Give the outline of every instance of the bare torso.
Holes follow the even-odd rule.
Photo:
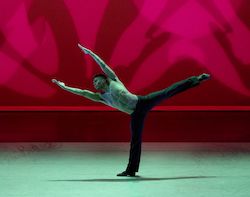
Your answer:
[[[106,104],[112,107],[129,114],[133,113],[134,110],[138,101],[138,99],[137,95],[130,93],[124,85],[119,80],[110,80],[109,82],[109,86],[107,91],[101,94],[101,97],[105,104]]]

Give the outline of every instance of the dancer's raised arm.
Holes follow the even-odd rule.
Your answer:
[[[84,47],[79,44],[78,43],[78,47],[86,54],[89,54],[96,62],[100,67],[105,74],[110,78],[113,80],[114,80],[118,79],[117,75],[115,73],[101,58],[89,49],[88,49]]]

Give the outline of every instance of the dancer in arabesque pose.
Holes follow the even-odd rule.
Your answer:
[[[202,82],[209,79],[211,75],[204,73],[198,76],[192,76],[188,78],[181,81],[177,82],[166,88],[143,96],[134,94],[128,91],[124,84],[120,80],[115,73],[100,57],[90,50],[78,44],[79,48],[86,54],[90,55],[96,62],[100,67],[105,74],[96,74],[93,78],[93,84],[95,88],[98,92],[92,92],[88,90],[70,87],[66,85],[62,82],[52,78],[52,82],[56,84],[63,89],[70,92],[84,97],[96,102],[100,102],[107,105],[117,109],[125,113],[129,114],[131,118],[130,125],[131,133],[130,148],[129,159],[126,170],[116,175],[119,176],[135,176],[136,172],[138,172],[141,154],[142,133],[144,124],[144,121],[147,114],[151,109],[162,101],[171,97],[190,88],[194,87],[198,85]]]

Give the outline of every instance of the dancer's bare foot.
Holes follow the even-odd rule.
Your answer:
[[[209,74],[204,73],[200,75],[199,74],[198,79],[200,82],[210,79],[210,74]]]
[[[119,176],[128,176],[135,177],[135,172],[131,172],[125,171],[116,175]]]

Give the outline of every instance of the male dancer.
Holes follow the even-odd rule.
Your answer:
[[[161,101],[171,97],[176,94],[198,85],[202,82],[210,78],[210,75],[205,73],[198,76],[193,76],[186,79],[178,82],[162,90],[154,92],[144,96],[138,95],[133,94],[129,92],[111,68],[98,56],[90,50],[78,44],[79,48],[86,54],[90,55],[97,63],[106,75],[102,74],[98,74],[93,77],[93,84],[96,90],[100,91],[102,92],[92,92],[88,90],[84,90],[67,86],[62,82],[52,79],[52,82],[56,84],[65,90],[70,92],[87,98],[91,100],[105,104],[117,109],[130,115],[131,117],[130,127],[131,129],[131,135],[130,150],[129,161],[126,170],[121,173],[117,174],[117,176],[135,176],[135,173],[138,172],[140,160],[141,153],[142,133],[144,124],[144,120],[148,112]]]

